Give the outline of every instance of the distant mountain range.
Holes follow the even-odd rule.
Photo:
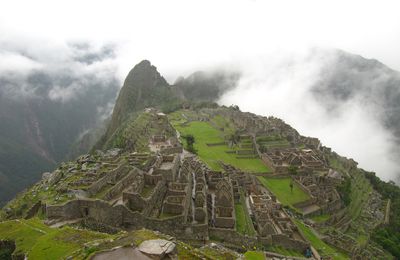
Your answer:
[[[25,95],[15,93],[19,82],[10,80],[10,75],[0,75],[0,206],[12,198],[15,194],[38,180],[43,172],[51,170],[63,160],[70,158],[87,151],[93,143],[79,143],[78,139],[91,129],[95,128],[101,123],[103,114],[109,115],[106,111],[108,105],[114,103],[115,96],[119,88],[119,83],[115,78],[108,81],[104,81],[94,75],[78,78],[72,74],[54,75],[45,71],[30,71],[26,82],[19,84],[27,84],[32,93]],[[65,100],[51,98],[55,86],[59,86],[61,94],[64,87],[73,84],[85,84],[85,91],[80,92],[73,98]]]

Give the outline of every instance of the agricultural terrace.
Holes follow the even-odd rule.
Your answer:
[[[231,165],[244,171],[256,173],[266,172],[270,171],[266,165],[257,157],[251,158],[241,158],[234,152],[240,148],[236,147],[230,148],[225,142],[225,137],[233,133],[232,127],[221,117],[217,116],[209,121],[192,121],[188,122],[186,118],[186,112],[179,111],[168,115],[172,124],[179,132],[181,136],[192,135],[195,137],[194,147],[199,157],[213,170],[223,170],[219,162],[220,161]],[[206,144],[219,144],[210,146]],[[181,140],[184,145],[186,145],[185,141]]]
[[[278,148],[282,149],[283,148],[288,148],[290,147],[290,143],[285,139],[277,135],[275,136],[260,136],[256,138],[256,140],[259,145],[261,150],[277,149]]]
[[[315,234],[313,230],[305,225],[305,224],[298,220],[294,220],[295,223],[301,232],[311,244],[324,258],[325,260],[325,257],[330,257],[335,260],[337,260],[350,259],[345,254],[341,252],[337,249],[327,244],[319,238],[317,234]]]
[[[16,244],[16,252],[23,254],[27,253],[27,257],[30,259],[63,259],[82,249],[82,245],[90,241],[96,240],[100,240],[114,237],[111,235],[85,230],[81,230],[65,227],[58,229],[49,227],[44,224],[37,218],[27,220],[15,220],[0,222],[0,240],[13,240]],[[90,252],[81,252],[84,254],[90,254]]]
[[[284,205],[292,206],[297,203],[310,199],[309,195],[305,192],[293,181],[293,192],[291,191],[290,184],[292,180],[288,177],[289,178],[267,178],[262,176],[258,176],[259,181],[269,190],[275,195],[280,202]]]

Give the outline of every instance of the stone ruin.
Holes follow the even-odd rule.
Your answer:
[[[295,205],[294,206],[301,208],[305,216],[309,216],[317,214],[324,214],[337,212],[339,210],[343,207],[343,204],[340,196],[335,187],[338,183],[336,178],[331,178],[326,176],[316,175],[298,175],[293,177],[299,186],[309,194],[311,198],[308,202]]]
[[[116,232],[122,229],[126,230],[144,228],[156,230],[184,239],[207,240],[211,237],[218,237],[234,244],[242,244],[244,240],[249,245],[278,245],[291,249],[302,251],[310,245],[301,234],[286,212],[271,193],[253,176],[227,165],[223,165],[224,172],[213,171],[195,157],[184,151],[175,136],[167,135],[160,131],[150,136],[149,142],[150,152],[124,152],[101,154],[96,158],[87,158],[78,164],[87,166],[70,170],[81,177],[81,183],[68,182],[68,190],[72,185],[76,193],[68,198],[68,202],[44,206],[49,223],[78,222],[93,229]],[[292,143],[302,139],[297,133],[292,131],[284,122],[274,118],[267,118],[249,115],[239,115],[233,118],[235,126],[249,127],[254,131],[241,137],[247,141],[239,145],[242,150],[255,150],[254,136],[259,132],[276,133],[283,136],[291,136]],[[288,149],[275,151],[281,157],[272,162],[273,169],[296,163],[301,170],[325,170],[323,161],[310,150]],[[254,235],[245,235],[238,232],[235,206],[240,203],[248,213],[255,231]],[[297,180],[311,194],[326,191],[328,186],[317,189],[303,178]],[[322,201],[331,201],[334,195],[326,194]],[[67,176],[53,177],[53,184]],[[160,120],[164,123],[164,115],[159,114]]]
[[[318,156],[314,150],[308,149],[304,149],[290,148],[288,149],[279,149],[268,151],[262,154],[261,158],[266,165],[271,168],[274,172],[279,173],[289,173],[289,167],[296,167],[298,172],[327,172],[328,170],[325,162]]]
[[[234,228],[235,224],[234,207],[234,202],[232,185],[228,179],[222,177],[215,186],[213,208],[213,217],[212,221],[215,227],[226,228]]]
[[[155,153],[160,152],[164,153],[162,154],[166,154],[181,153],[183,150],[182,145],[180,144],[178,139],[174,136],[168,138],[166,134],[156,134],[151,136],[149,143],[149,147],[150,151]]]
[[[257,234],[253,237],[247,237],[245,242],[255,245],[261,243],[266,245],[275,244],[301,251],[308,246],[307,241],[299,235],[295,226],[270,193],[251,175],[237,170],[227,173],[212,171],[196,158],[184,153],[177,153],[168,155],[160,153],[155,155],[140,153],[126,153],[116,157],[105,158],[101,163],[93,159],[92,165],[100,164],[93,182],[82,188],[85,196],[72,198],[64,203],[53,205],[45,205],[45,212],[49,224],[64,223],[78,223],[92,229],[108,232],[116,232],[122,229],[126,230],[144,228],[156,230],[184,239],[208,240],[210,236],[222,237],[227,241],[234,243],[240,243],[246,238],[236,230],[236,219],[235,204],[240,203],[241,190],[246,201],[246,206],[249,211]]]

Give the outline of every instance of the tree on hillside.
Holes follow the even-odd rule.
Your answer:
[[[187,150],[190,152],[196,154],[197,152],[194,147],[195,139],[195,137],[191,134],[187,134],[189,135],[181,136],[186,140]]]
[[[232,147],[238,145],[240,141],[240,134],[239,130],[235,130],[235,132],[229,135],[228,138],[229,147]]]
[[[289,174],[294,175],[296,175],[298,171],[298,167],[293,165],[292,165],[288,167],[288,170]]]

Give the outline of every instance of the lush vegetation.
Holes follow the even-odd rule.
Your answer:
[[[341,196],[341,198],[345,206],[347,206],[350,204],[351,200],[351,182],[350,178],[346,178],[346,180],[337,187],[337,190]]]
[[[192,153],[197,154],[197,152],[194,147],[195,139],[195,137],[191,134],[189,134],[181,137],[184,139],[185,139],[186,143],[187,150]]]
[[[281,246],[273,245],[275,246],[271,246],[267,247],[267,251],[273,252],[276,253],[287,256],[303,257],[305,256],[301,253],[297,251],[285,248]]]
[[[245,259],[248,260],[262,260],[266,259],[265,254],[263,252],[257,251],[247,251],[244,255]]]
[[[40,219],[35,218],[28,220],[16,220],[0,222],[0,239],[14,240],[16,244],[16,252],[22,254],[26,253],[29,259],[58,259],[65,258],[77,250],[82,249],[82,245],[90,241],[103,239],[113,237],[110,235],[84,230],[80,230],[69,227],[64,227],[60,229],[54,229],[47,226],[42,223]]]
[[[370,183],[358,169],[351,172],[352,177],[351,181],[350,198],[350,202],[348,206],[348,211],[353,219],[355,219],[359,217],[361,213],[364,204],[368,201],[368,197],[369,197],[372,190],[372,187]],[[346,194],[343,196],[347,196]]]
[[[336,249],[330,246],[323,241],[314,233],[312,229],[309,228],[300,221],[299,220],[295,220],[295,222],[297,226],[301,232],[316,250],[318,250],[322,256],[326,256],[333,257],[334,260],[350,259],[346,256],[346,255],[340,252]]]
[[[330,215],[328,214],[322,214],[324,215],[320,215],[312,217],[311,218],[312,220],[318,223],[324,222],[328,220],[330,217]]]
[[[0,222],[0,239],[15,241],[16,247],[15,254],[26,254],[28,258],[33,260],[40,259],[64,259],[68,257],[72,257],[72,259],[86,259],[97,252],[109,250],[118,246],[140,245],[145,240],[161,238],[167,239],[164,235],[149,230],[143,229],[130,232],[124,232],[114,235],[72,228],[67,226],[62,228],[51,228],[43,224],[41,220],[37,218],[27,220],[16,220]],[[237,258],[233,253],[227,250],[222,251],[209,248],[194,248],[187,244],[177,241],[178,259],[233,259]],[[9,257],[10,252],[4,250],[0,250],[0,257],[5,256]]]
[[[381,180],[372,173],[366,172],[365,175],[369,180],[375,189],[382,195],[384,199],[390,199],[391,203],[390,209],[389,222],[387,225],[377,228],[372,235],[372,239],[379,244],[386,250],[398,259],[400,259],[400,187],[396,186],[394,182],[385,182]]]
[[[259,158],[248,158],[238,159],[236,153],[227,153],[227,151],[235,151],[236,148],[231,148],[224,144],[224,131],[213,127],[210,123],[206,122],[195,121],[188,123],[182,123],[185,121],[181,118],[174,118],[173,122],[174,126],[181,134],[181,136],[193,135],[195,139],[193,146],[200,158],[213,170],[223,170],[219,162],[220,161],[249,172],[268,172],[269,170]],[[221,143],[221,145],[210,146],[206,145],[213,143]]]
[[[292,178],[269,178],[261,176],[257,177],[264,186],[274,194],[283,205],[287,205],[292,206],[297,203],[310,199],[309,195],[302,190],[294,181],[293,184],[293,191],[291,191],[290,185],[292,182]]]
[[[261,151],[265,151],[269,149],[283,148],[287,148],[290,147],[290,143],[285,139],[278,135],[272,135],[270,136],[261,136],[256,138],[257,143],[260,145],[260,149]]]

